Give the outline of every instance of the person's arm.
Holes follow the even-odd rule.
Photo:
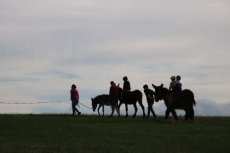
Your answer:
[[[169,90],[171,90],[172,86],[172,81],[169,86]]]

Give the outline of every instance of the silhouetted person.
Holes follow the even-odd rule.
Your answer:
[[[123,77],[124,84],[123,85],[123,91],[128,92],[132,91],[131,90],[130,81],[129,83],[128,79],[126,75],[125,77]]]
[[[176,77],[174,76],[172,76],[170,77],[171,81],[169,87],[169,95],[168,100],[169,98],[169,103],[170,105],[173,101],[174,96],[176,92],[175,89],[176,81]]]
[[[123,79],[124,82],[123,87],[123,93],[122,97],[124,101],[127,101],[128,98],[126,97],[128,97],[130,92],[131,92],[131,88],[130,83],[128,80],[127,76],[124,76]]]
[[[170,77],[171,81],[169,87],[170,92],[171,91],[174,91],[176,80],[175,81],[176,77],[174,76],[172,76]]]
[[[119,91],[119,89],[113,81],[111,81],[110,84],[111,84],[109,94],[111,102],[112,110],[112,112],[110,116],[112,116],[114,112],[114,108],[115,108],[118,114],[119,117],[120,115],[120,114],[118,106]]]
[[[73,84],[70,91],[72,104],[72,115],[74,115],[77,111],[78,115],[81,115],[81,113],[76,107],[76,106],[79,102],[79,96],[78,92],[76,88],[76,85]]]
[[[182,90],[182,85],[180,81],[181,79],[182,78],[178,75],[179,76],[176,76],[175,86],[174,89],[175,87],[175,92],[178,92]]]
[[[149,118],[150,112],[152,113],[155,118],[156,116],[156,115],[154,111],[152,106],[154,103],[155,92],[152,90],[148,88],[148,85],[144,85],[143,87],[144,89],[144,93],[145,93],[148,105],[148,111],[147,118],[148,116]]]

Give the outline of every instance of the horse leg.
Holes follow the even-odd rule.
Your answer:
[[[128,116],[128,108],[127,104],[125,104],[126,110],[126,119]]]
[[[114,106],[110,106],[112,107],[112,111],[110,116],[108,117],[112,117],[114,112],[114,108],[115,110]]]
[[[187,121],[188,120],[190,115],[190,111],[186,110],[185,111],[185,121]]]
[[[99,109],[100,109],[102,105],[100,104],[97,110],[98,110],[98,113],[100,117],[100,114]]]
[[[165,119],[168,119],[170,112],[169,108],[167,108],[165,114]]]
[[[133,118],[136,117],[137,109],[138,111],[136,104],[133,104],[135,111],[134,116],[133,114]]]
[[[119,106],[116,106],[116,110],[118,114],[119,118],[120,116],[120,111],[118,107]]]
[[[178,118],[175,110],[170,108],[170,110],[175,120],[178,120]]]
[[[118,106],[119,111],[120,110],[120,106],[124,103],[120,102]]]
[[[172,104],[168,106],[166,111],[166,115],[165,117],[167,120],[170,112],[171,112],[175,120],[179,120],[178,119],[175,109],[173,109],[173,105]]]
[[[145,111],[144,107],[142,103],[142,99],[139,99],[138,102],[141,107],[143,111],[143,117],[145,117]]]
[[[194,117],[194,112],[193,107],[190,111],[190,120],[193,121]]]
[[[104,115],[104,105],[102,105],[103,113],[103,117]]]
[[[150,110],[155,118],[156,118],[156,115],[151,105]]]
[[[122,104],[121,100],[118,106],[119,116],[120,118],[120,107]]]

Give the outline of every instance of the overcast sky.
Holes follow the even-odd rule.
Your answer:
[[[0,0],[0,101],[9,103],[14,102],[29,102],[70,100],[69,90],[72,84],[76,84],[80,94],[80,101],[89,106],[91,105],[90,97],[109,92],[110,81],[123,84],[122,77],[127,75],[131,83],[131,88],[143,91],[142,86],[147,83],[150,87],[151,83],[158,85],[162,83],[168,88],[171,75],[181,75],[183,87],[192,90],[200,104],[195,108],[204,114],[205,109],[201,108],[207,101],[218,106],[229,107],[230,99],[230,50],[230,0],[211,0],[205,1],[195,0],[191,1],[173,0],[84,0],[80,1],[76,0]],[[26,105],[0,104],[0,113],[13,113],[68,112],[70,107],[70,102],[55,103],[55,107],[47,104]],[[214,109],[215,115],[222,115],[225,113]],[[89,113],[92,111],[82,108],[85,112]],[[166,109],[157,107],[159,112]],[[144,96],[144,102],[146,107],[146,101]]]

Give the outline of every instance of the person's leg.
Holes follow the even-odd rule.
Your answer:
[[[75,113],[75,104],[74,103],[76,102],[72,101],[72,115],[76,114]]]
[[[114,102],[114,106],[117,112],[118,116],[120,116],[120,112],[118,106],[118,100],[117,98]]]
[[[112,111],[110,116],[108,117],[112,117],[114,113],[115,108],[114,105],[114,99],[111,99],[111,105]]]
[[[76,105],[79,103],[75,103],[75,111],[78,112],[78,115],[81,115],[81,112],[77,109]]]
[[[150,110],[155,118],[156,118],[156,115],[152,107],[152,105],[150,109]]]
[[[73,108],[74,112],[73,114],[75,114],[75,112],[78,112],[78,115],[82,114],[81,113],[76,107],[77,103],[78,105],[79,100],[77,98],[73,104]]]
[[[150,101],[149,104],[149,109],[153,116],[156,118],[156,115],[153,109],[153,107],[154,101]]]
[[[75,104],[75,109],[78,113],[79,116],[81,113],[77,108],[76,105],[77,107],[78,103],[77,101]]]
[[[150,106],[148,104],[148,108],[147,117],[148,119],[150,115]]]

